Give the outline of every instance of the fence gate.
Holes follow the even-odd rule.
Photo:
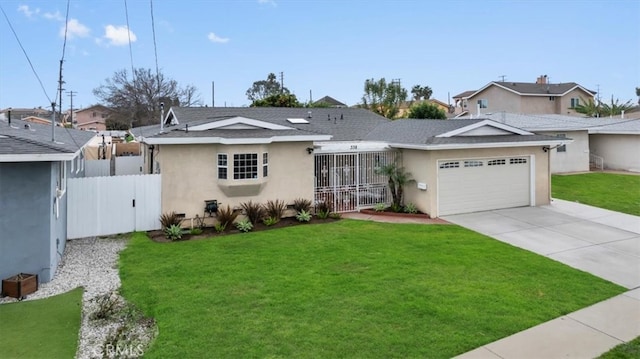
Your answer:
[[[333,211],[338,212],[346,212],[355,211],[363,207],[371,207],[378,203],[389,203],[388,177],[376,173],[376,168],[394,162],[397,156],[397,152],[383,151],[375,152],[345,153],[315,154],[315,202],[331,202]]]
[[[70,239],[130,232],[161,229],[159,219],[161,212],[161,174],[147,175],[99,177],[77,178],[69,179],[67,186],[67,238]]]

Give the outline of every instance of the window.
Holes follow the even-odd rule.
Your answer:
[[[93,111],[92,114],[91,118],[92,117],[96,117],[97,115],[95,111]]]
[[[489,166],[506,165],[506,160],[504,159],[496,159],[494,160],[489,160],[487,164]]]
[[[464,161],[464,167],[479,167],[483,166],[483,162],[481,161],[477,161],[474,160],[470,161]]]
[[[555,101],[556,96],[555,98],[555,96],[550,96],[549,99],[549,101]]]
[[[525,164],[527,163],[527,159],[525,158],[511,158],[509,162],[511,164]]]
[[[228,169],[227,156],[226,154],[218,154],[217,164],[218,172],[218,179],[227,179],[227,173]]]
[[[439,168],[443,169],[452,168],[459,168],[460,165],[459,162],[444,162],[439,165]]]
[[[562,146],[557,147],[557,152],[566,152],[566,145],[562,145]],[[562,139],[564,139],[566,138],[566,134],[557,134],[556,136]]]
[[[487,108],[488,106],[488,100],[484,99],[481,99],[477,101],[477,103],[480,107],[481,108]]]
[[[268,175],[268,153],[263,153],[263,158],[262,162],[263,168],[263,177],[267,177]]]
[[[579,106],[580,105],[579,101],[580,102],[578,98],[571,98],[570,101],[570,108],[575,108]]]
[[[234,154],[233,171],[234,179],[254,179],[258,178],[257,153],[252,153],[250,154]]]

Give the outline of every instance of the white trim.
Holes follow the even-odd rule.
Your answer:
[[[521,147],[542,146],[550,146],[561,145],[574,142],[573,140],[567,139],[563,141],[555,140],[541,141],[519,142],[486,143],[470,144],[466,143],[460,144],[450,144],[428,145],[405,144],[397,143],[391,143],[388,145],[392,148],[398,148],[422,150],[440,150],[463,149],[493,148]]]
[[[524,92],[520,92],[504,86],[495,82],[491,82],[472,94],[466,97],[462,97],[461,99],[470,99],[475,96],[489,87],[493,85],[518,95],[523,96],[549,97],[551,96],[560,97],[564,96],[570,92],[577,88],[581,89],[592,97],[595,96],[590,91],[580,85],[577,84],[568,90],[563,93],[557,93],[537,94]],[[557,85],[555,84],[545,84],[550,86]]]
[[[268,144],[276,142],[300,142],[327,141],[331,139],[331,135],[306,135],[302,136],[296,135],[290,136],[274,136],[262,138],[233,138],[211,137],[190,137],[168,138],[142,138],[142,141],[148,144],[156,145],[167,144]]]
[[[55,161],[65,161],[72,160],[75,156],[75,154],[67,153],[62,154],[58,153],[56,154],[16,154],[0,155],[0,162],[32,162]]]
[[[290,127],[274,124],[269,122],[263,121],[239,116],[227,119],[215,121],[199,125],[189,127],[189,131],[201,131],[220,128],[230,126],[241,124],[246,125],[253,127],[274,130],[293,130],[295,129]]]
[[[451,137],[456,136],[475,129],[485,126],[489,126],[500,129],[520,135],[532,135],[533,133],[511,126],[494,121],[493,120],[485,119],[485,120],[453,130],[436,136],[437,137]]]
[[[530,171],[530,206],[535,206],[536,204],[536,181],[535,183],[536,176],[535,159],[535,155],[531,154],[529,155]],[[549,171],[547,174],[547,178],[551,178],[551,174]],[[548,172],[548,167],[547,170]]]

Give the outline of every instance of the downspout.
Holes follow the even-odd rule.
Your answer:
[[[152,145],[148,147],[148,148],[150,152],[150,156],[149,171],[150,171],[149,174],[153,174],[154,173],[153,169],[154,165],[153,166],[154,156],[153,152],[154,150],[154,145]]]

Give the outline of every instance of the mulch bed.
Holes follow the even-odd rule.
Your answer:
[[[293,226],[310,224],[329,223],[340,220],[334,218],[320,219],[313,217],[311,221],[306,223],[298,221],[295,217],[286,217],[281,219],[278,223],[268,226],[261,222],[256,223],[251,231],[251,232],[255,232]],[[182,235],[180,241],[200,239],[241,233],[235,226],[231,226],[222,232],[216,232],[215,227],[204,227],[202,234],[194,235],[187,233]],[[161,243],[172,242],[171,240],[167,239],[163,231],[161,230],[155,230],[146,232],[151,240]]]

